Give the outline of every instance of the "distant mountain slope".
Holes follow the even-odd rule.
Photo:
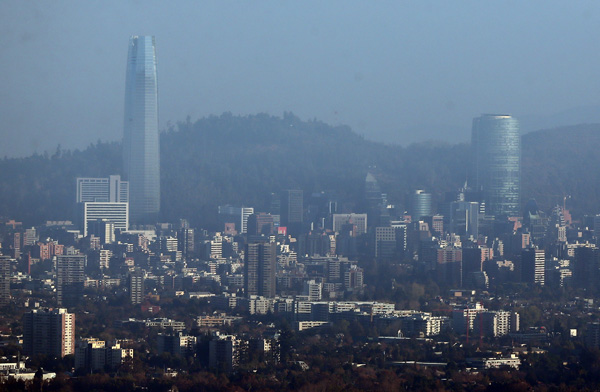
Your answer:
[[[163,198],[163,213],[172,219],[184,211],[196,221],[214,222],[217,203],[243,204],[264,210],[268,207],[270,193],[292,188],[304,189],[306,195],[323,190],[335,191],[341,201],[358,204],[362,196],[365,176],[368,169],[377,173],[383,189],[387,190],[391,198],[403,201],[405,191],[415,186],[430,188],[435,184],[441,188],[450,188],[464,180],[464,166],[459,154],[452,154],[455,149],[462,150],[465,146],[414,146],[409,149],[367,141],[346,127],[333,127],[317,121],[303,121],[288,112],[281,118],[263,114],[241,117],[228,114],[201,119],[196,122],[179,124],[178,129],[169,132],[162,138]]]
[[[600,123],[600,106],[581,106],[575,107],[555,113],[550,113],[543,115],[531,115],[515,113],[520,123],[521,131],[523,134],[542,129],[550,129],[560,127],[568,127],[577,124],[593,124]]]
[[[549,208],[558,203],[562,204],[564,196],[571,195],[567,205],[573,207],[575,214],[592,213],[600,213],[600,124],[584,124],[537,131],[526,134],[522,137],[522,175],[524,202],[531,197],[536,199],[540,207]]]
[[[249,116],[235,116],[227,114],[181,123],[161,135],[162,214],[164,220],[189,219],[196,225],[208,228],[215,227],[217,205],[226,203],[251,206],[263,211],[268,207],[271,193],[290,188],[303,189],[306,194],[323,190],[335,191],[340,201],[349,208],[360,209],[366,172],[373,172],[391,201],[404,207],[407,193],[412,189],[423,188],[433,191],[440,199],[444,192],[455,189],[464,183],[468,165],[469,148],[466,144],[451,145],[435,143],[415,144],[405,148],[368,141],[343,126],[333,127],[318,121],[302,121],[290,113],[277,117],[261,114]],[[75,195],[75,178],[79,176],[104,176],[121,172],[121,144],[99,142],[82,151],[57,152],[51,156],[38,154],[27,158],[0,160],[0,215],[22,219],[28,226],[50,220],[72,218]],[[600,158],[597,152],[600,142],[600,125],[587,125],[528,133],[523,138],[523,201],[535,196],[542,208],[549,208],[567,194],[572,195],[572,204],[577,212],[597,212],[600,199]]]
[[[75,178],[83,176],[93,177],[98,176],[106,176],[112,173],[120,172],[121,162],[121,149],[118,143],[98,143],[89,146],[86,150],[82,151],[77,150],[64,152],[59,149],[52,155],[35,155],[25,158],[7,158],[0,160],[0,216],[9,217],[22,220],[27,226],[41,223],[47,220],[56,220],[73,219],[74,206],[76,189]]]

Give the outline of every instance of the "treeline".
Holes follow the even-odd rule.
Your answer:
[[[447,144],[425,143],[404,147],[367,141],[345,126],[331,126],[315,120],[303,121],[290,113],[277,117],[264,114],[241,116],[225,113],[220,116],[211,116],[193,122],[189,120],[180,123],[161,134],[161,157],[162,219],[170,221],[185,217],[195,225],[210,228],[215,226],[218,204],[242,204],[264,210],[268,208],[271,194],[290,188],[304,189],[306,195],[321,191],[334,191],[343,208],[360,210],[366,173],[370,171],[376,176],[391,202],[405,209],[408,192],[417,187],[432,191],[437,200],[442,200],[445,191],[454,190],[465,182],[468,165],[469,144]],[[24,158],[6,158],[0,161],[0,216],[19,218],[29,225],[73,217],[73,205],[75,197],[75,178],[79,176],[108,176],[122,171],[120,142],[98,142],[81,151],[63,151]],[[594,170],[600,163],[596,147],[600,141],[600,125],[587,125],[531,133],[523,136],[523,202],[534,196],[542,208],[550,208],[566,195],[571,195],[569,202],[577,213],[597,213],[600,197],[600,171]]]

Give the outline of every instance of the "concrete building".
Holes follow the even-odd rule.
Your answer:
[[[192,255],[195,251],[195,240],[194,236],[195,232],[193,228],[181,228],[177,233],[177,242],[178,250],[182,252],[183,257],[188,257]]]
[[[64,357],[65,355],[74,354],[75,342],[75,315],[67,312],[67,309],[59,308],[60,309],[46,310],[36,309],[24,314],[22,319],[23,329],[23,350],[24,354],[32,356],[39,354],[58,357]]]
[[[7,256],[0,255],[0,306],[7,305],[10,301],[11,296],[10,291],[11,265],[11,257]]]
[[[396,247],[396,238],[395,229],[391,227],[375,227],[375,257],[381,259],[389,259],[393,257],[395,253]]]
[[[367,233],[367,214],[349,213],[351,214],[333,214],[333,231],[337,233],[341,233],[343,228],[347,225],[352,225],[356,228],[353,231],[353,236],[358,236]]]
[[[193,336],[184,335],[180,332],[176,334],[169,334],[159,333],[157,339],[158,351],[159,355],[166,352],[172,355],[186,356],[194,354],[196,348],[197,338]]]
[[[76,203],[95,202],[129,202],[129,183],[126,181],[122,181],[120,175],[112,175],[107,178],[86,178],[80,177],[76,179]]]
[[[75,370],[83,369],[88,372],[94,372],[103,371],[106,369],[114,369],[120,365],[127,358],[133,358],[133,349],[127,349],[121,348],[120,344],[116,343],[111,346],[107,346],[105,342],[94,338],[82,339],[78,341],[75,350]]]
[[[209,343],[209,368],[212,369],[225,372],[230,372],[237,368],[239,365],[241,342],[236,336],[230,335],[221,335],[217,333]]]
[[[521,280],[526,283],[537,284],[544,286],[545,282],[545,252],[543,249],[527,248],[522,251],[521,256]]]
[[[64,306],[69,307],[77,305],[80,301],[83,295],[83,290],[85,278],[84,270],[86,265],[87,259],[86,255],[62,255],[57,257],[57,272],[56,279],[57,301],[59,306]]]
[[[314,280],[309,280],[304,282],[304,286],[303,295],[307,296],[309,301],[320,301],[322,297],[322,293],[323,285],[321,282],[317,282]]]
[[[286,190],[281,193],[280,213],[281,225],[289,228],[296,225],[301,225],[303,221],[303,215],[304,211],[303,202],[303,190]]]
[[[141,269],[137,268],[129,274],[129,290],[130,302],[134,305],[142,303],[145,294],[144,287],[144,273]]]
[[[245,295],[248,297],[255,295],[271,298],[275,296],[276,292],[276,243],[258,242],[247,244],[245,248],[244,271],[244,283]]]
[[[344,273],[344,288],[350,291],[357,290],[361,290],[364,285],[364,273],[363,269],[355,265],[351,265]]]
[[[129,227],[129,203],[115,202],[86,202],[81,204],[81,214],[80,223],[84,236],[91,234],[89,229],[93,223],[91,222],[99,221],[108,222],[114,224],[114,230],[119,229],[125,232]]]
[[[241,234],[247,233],[248,219],[250,215],[254,214],[254,207],[236,207],[228,205],[223,206],[218,206],[218,217],[222,229],[226,223],[235,223],[235,229]]]

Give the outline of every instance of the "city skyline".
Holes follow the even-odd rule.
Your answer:
[[[492,111],[511,112],[521,120],[523,132],[560,125],[600,122],[600,98],[595,66],[598,47],[600,4],[585,2],[564,7],[559,1],[518,3],[472,2],[451,5],[439,1],[420,3],[347,4],[343,2],[268,5],[260,4],[180,2],[176,8],[156,3],[140,8],[134,2],[70,3],[59,1],[53,4],[7,1],[0,3],[0,24],[5,27],[0,39],[4,61],[0,63],[0,83],[4,86],[0,113],[5,120],[0,130],[6,142],[0,148],[0,156],[26,156],[34,152],[54,152],[58,143],[64,149],[84,148],[92,142],[120,140],[122,133],[123,40],[135,33],[152,34],[159,38],[161,63],[160,130],[166,130],[177,122],[230,112],[242,115],[261,113],[277,115],[290,110],[304,120],[316,118],[333,125],[346,124],[369,140],[406,145],[427,140],[468,142],[472,116]]]
[[[176,391],[285,390],[468,390],[600,390],[600,154],[600,84],[595,65],[600,58],[600,2],[566,6],[555,0],[524,2],[341,2],[266,3],[177,1],[176,6],[158,1],[25,3],[8,0],[0,3],[0,54],[0,118],[0,153],[12,156],[0,160],[0,390],[163,390]],[[549,116],[569,107],[585,109]]]

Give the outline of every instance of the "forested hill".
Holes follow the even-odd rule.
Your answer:
[[[162,212],[164,221],[186,217],[196,225],[209,228],[215,224],[217,205],[230,203],[266,209],[272,192],[293,188],[303,189],[306,194],[322,190],[335,191],[341,201],[359,208],[367,171],[373,172],[391,201],[403,206],[409,190],[422,187],[440,195],[464,183],[468,162],[468,144],[455,145],[424,143],[406,147],[386,145],[366,140],[343,125],[334,127],[318,121],[302,121],[290,113],[277,117],[261,114],[249,116],[235,116],[227,114],[181,123],[161,135]],[[97,142],[83,151],[69,151],[0,161],[0,215],[21,219],[29,225],[51,220],[72,218],[75,195],[75,178],[79,176],[104,176],[121,172],[121,144]],[[599,159],[596,152],[600,143],[600,125],[588,125],[531,133],[523,136],[523,176],[524,200],[534,195],[543,207],[550,206],[566,193],[573,195],[572,201],[581,209],[595,213],[600,200]]]
[[[286,189],[303,189],[305,194],[325,190],[335,191],[341,201],[359,202],[363,193],[365,176],[369,167],[376,173],[384,190],[389,192],[392,199],[404,199],[404,192],[413,186],[447,188],[464,180],[464,164],[460,153],[466,146],[442,147],[414,146],[410,149],[385,145],[365,140],[344,126],[333,127],[317,121],[303,121],[288,113],[281,118],[262,114],[244,117],[238,117],[228,114],[206,118],[193,123],[180,124],[177,130],[170,131],[162,138],[163,198],[163,212],[169,217],[190,215],[202,219],[199,213],[213,221],[217,203],[242,204],[264,210],[268,205],[271,193]],[[452,170],[448,163],[457,168]]]
[[[562,203],[563,197],[568,196],[567,205],[575,215],[600,213],[600,124],[581,124],[577,125],[537,131],[526,134],[522,136],[522,187],[524,204],[529,198],[535,198],[540,206],[544,208],[550,208],[554,205]]]

